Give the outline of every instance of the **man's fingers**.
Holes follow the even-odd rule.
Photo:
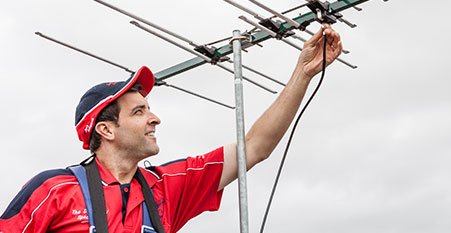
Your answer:
[[[305,44],[305,45],[310,46],[314,45],[322,38],[323,34],[324,31],[326,27],[321,27],[319,31],[312,36]]]
[[[340,54],[343,48],[342,42],[341,39],[340,34],[336,32],[334,32],[334,36],[335,38],[332,45],[337,51],[339,55]]]
[[[340,37],[338,33],[332,29],[330,28],[328,28],[324,30],[324,33],[326,36],[328,44],[332,46],[333,44],[338,42],[340,39]]]
[[[337,44],[341,43],[341,39],[339,33],[335,32],[334,33],[334,40],[332,44],[333,47],[338,48],[339,48],[339,45]]]
[[[327,50],[331,49],[331,54],[334,59],[339,55],[341,54],[342,48],[343,47],[339,33],[332,29],[330,25],[326,24],[323,24],[320,30],[311,37],[304,45],[306,47],[316,47],[321,48],[323,43],[324,38],[324,34],[327,41]]]
[[[327,40],[327,44],[335,51],[338,51],[338,53],[341,53],[342,47],[340,35],[335,31],[331,29],[326,29],[325,32]]]
[[[343,49],[343,46],[341,41],[340,40],[337,44],[337,54],[338,52],[337,56],[340,55]]]

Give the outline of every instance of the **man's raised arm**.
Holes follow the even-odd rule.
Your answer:
[[[251,169],[254,165],[268,158],[283,136],[290,125],[300,105],[309,84],[312,78],[321,71],[323,56],[323,32],[327,37],[326,54],[327,66],[331,63],[338,57],[342,50],[342,45],[339,34],[332,29],[329,25],[324,25],[313,37],[304,44],[304,48],[298,59],[298,61],[291,78],[276,100],[272,104],[257,120],[246,135],[245,139],[247,160],[247,170]],[[224,165],[220,183],[218,190],[220,190],[237,178],[237,172],[238,168],[237,159],[236,143],[224,146]]]

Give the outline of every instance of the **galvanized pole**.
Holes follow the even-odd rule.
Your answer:
[[[248,216],[247,186],[246,175],[247,170],[246,165],[246,156],[245,137],[244,114],[243,86],[242,73],[241,48],[241,39],[243,39],[239,30],[234,30],[232,39],[234,59],[235,93],[236,119],[237,141],[237,150],[238,172],[239,194],[240,223],[240,233],[249,233]]]

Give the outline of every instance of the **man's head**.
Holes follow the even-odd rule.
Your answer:
[[[79,139],[83,142],[83,149],[90,149],[94,151],[98,148],[90,148],[92,134],[99,122],[108,122],[118,124],[121,110],[121,104],[119,104],[121,97],[128,95],[130,90],[135,84],[139,84],[142,88],[139,90],[133,90],[129,93],[134,93],[147,103],[144,98],[147,96],[152,89],[154,84],[154,78],[152,72],[147,67],[143,66],[129,79],[127,81],[103,83],[93,87],[82,96],[76,110],[75,123]],[[95,141],[92,146],[96,146]]]

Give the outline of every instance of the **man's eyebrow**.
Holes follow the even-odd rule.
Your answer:
[[[132,113],[137,110],[140,109],[145,109],[148,107],[144,104],[136,106],[131,110]]]

